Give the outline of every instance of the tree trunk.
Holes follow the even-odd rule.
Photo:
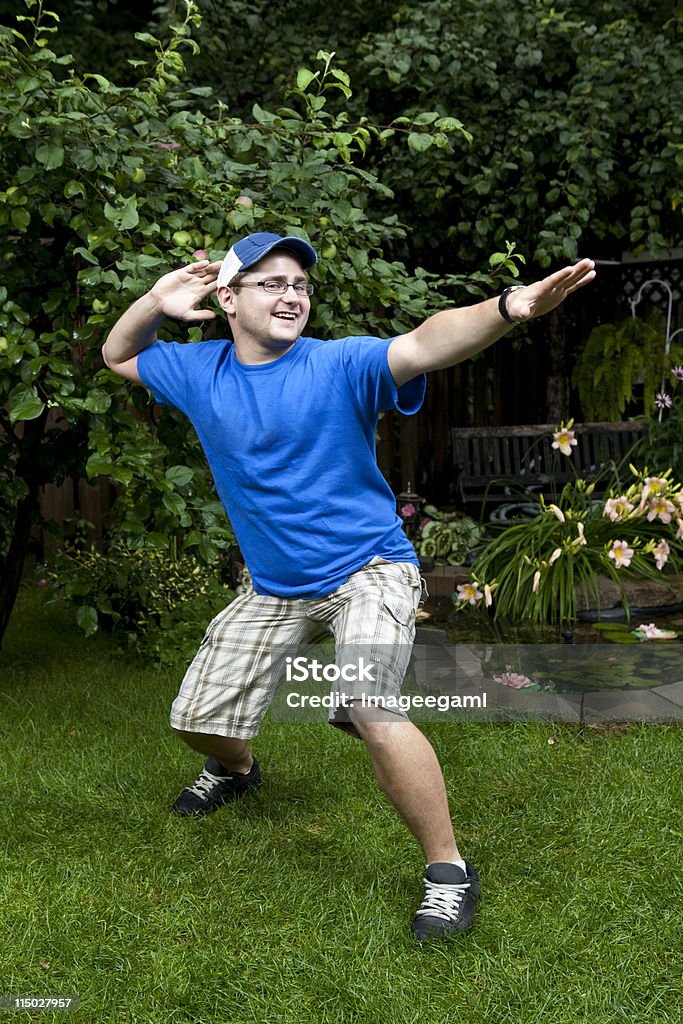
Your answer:
[[[548,356],[548,374],[546,382],[546,422],[558,424],[567,418],[568,397],[567,374],[566,368],[567,356],[566,320],[561,310],[555,310],[548,316],[547,327],[550,342]]]
[[[12,537],[7,553],[0,563],[0,648],[14,605],[21,580],[32,527],[38,516],[39,506],[37,488],[21,499],[17,506]]]
[[[32,528],[40,515],[39,498],[40,489],[51,477],[54,463],[50,456],[49,445],[44,444],[47,415],[47,408],[40,416],[23,423],[23,436],[19,454],[15,464],[15,475],[24,480],[28,493],[17,503],[10,542],[5,556],[0,558],[0,648],[15,602],[21,580]]]

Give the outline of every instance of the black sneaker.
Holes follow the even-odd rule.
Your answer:
[[[172,812],[179,816],[203,816],[212,813],[225,804],[242,796],[251,789],[258,787],[262,783],[259,765],[255,757],[249,773],[227,772],[217,759],[210,757],[205,762],[204,768],[192,786],[185,788],[176,799],[172,807]]]
[[[480,889],[479,877],[474,867],[466,862],[466,872],[453,863],[436,862],[427,866],[423,878],[425,889],[425,898],[416,913],[411,926],[414,935],[420,941],[451,935],[469,929],[473,922],[477,899]]]

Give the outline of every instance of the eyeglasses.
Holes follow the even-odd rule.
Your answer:
[[[261,287],[267,294],[285,294],[290,286],[299,295],[312,295],[314,291],[314,285],[309,282],[305,282],[301,281],[293,283],[289,283],[278,279],[266,279],[266,280],[255,282],[241,281],[236,287]]]

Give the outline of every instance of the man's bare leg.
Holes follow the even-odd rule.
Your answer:
[[[412,921],[411,929],[418,942],[448,936],[467,930],[472,926],[479,889],[479,878],[476,870],[462,859],[454,838],[442,772],[430,743],[414,725],[389,713],[378,722],[376,708],[371,713],[375,721],[369,720],[362,709],[350,709],[350,716],[369,753],[379,784],[423,849],[427,865],[424,875],[425,895]]]
[[[253,764],[253,756],[246,741],[238,739],[232,739],[216,735],[173,730],[183,741],[193,749],[206,756],[214,757],[229,771],[248,772]]]
[[[461,857],[454,837],[443,776],[434,750],[424,735],[410,722],[389,713],[379,721],[377,708],[371,710],[372,721],[363,709],[349,708],[350,716],[368,751],[379,785],[423,849],[427,863],[460,861]]]

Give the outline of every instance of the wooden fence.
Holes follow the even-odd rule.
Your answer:
[[[60,485],[51,484],[44,488],[40,497],[40,508],[43,518],[58,525],[67,539],[73,538],[79,531],[79,523],[85,524],[85,532],[89,541],[99,548],[109,523],[109,516],[115,493],[112,483],[106,477],[101,477],[91,484],[84,480],[75,480],[68,478]],[[34,553],[38,559],[49,559],[61,543],[59,539],[47,529],[38,527],[34,532],[33,539]]]

